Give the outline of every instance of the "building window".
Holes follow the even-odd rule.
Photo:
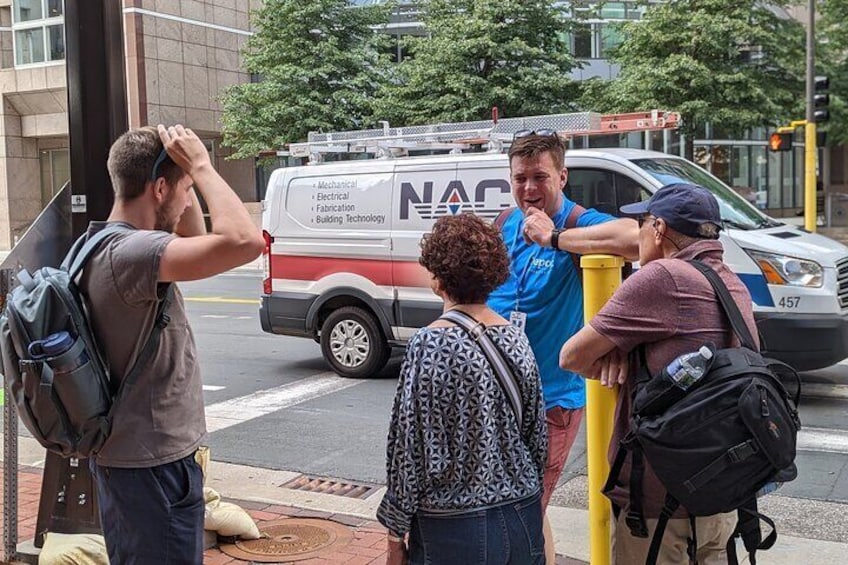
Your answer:
[[[15,65],[18,66],[64,60],[65,56],[64,24],[63,17],[63,5],[62,0],[13,0],[13,21]]]
[[[39,156],[41,175],[41,192],[42,206],[45,207],[59,191],[70,178],[69,150],[65,148],[60,149],[42,150]]]

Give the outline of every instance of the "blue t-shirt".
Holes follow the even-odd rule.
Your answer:
[[[523,213],[516,208],[503,224],[502,233],[510,258],[510,273],[507,281],[490,295],[487,305],[508,320],[512,311],[517,310],[526,314],[525,331],[538,363],[547,410],[557,406],[573,410],[585,406],[585,383],[577,374],[560,369],[558,362],[559,352],[563,344],[583,327],[583,293],[579,275],[569,253],[526,242],[523,236]],[[588,208],[578,219],[577,226],[584,227],[612,221],[614,217]],[[564,228],[567,217],[575,204],[564,197],[560,211],[552,218],[555,227]]]

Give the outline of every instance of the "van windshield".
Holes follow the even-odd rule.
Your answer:
[[[649,159],[634,159],[633,163],[637,165],[665,185],[675,183],[688,183],[697,184],[706,188],[714,194],[718,201],[722,220],[726,227],[745,230],[749,230],[780,225],[779,223],[767,217],[729,187],[700,167],[684,159],[670,158],[653,158]]]

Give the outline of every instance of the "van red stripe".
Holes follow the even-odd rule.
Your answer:
[[[428,272],[415,261],[400,261],[330,257],[323,257],[274,254],[271,258],[272,273],[275,279],[286,279],[314,281],[333,274],[348,273],[362,276],[377,285],[386,286],[429,287],[430,279]]]

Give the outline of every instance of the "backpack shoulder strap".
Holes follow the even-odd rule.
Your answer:
[[[586,210],[582,205],[575,203],[566,219],[565,225],[565,229],[572,229],[577,227],[579,219]],[[580,266],[580,256],[574,253],[569,253],[573,264],[582,282],[582,270]]]
[[[159,302],[153,327],[144,346],[130,369],[122,381],[114,397],[113,403],[109,412],[109,417],[110,421],[115,409],[121,398],[123,391],[132,386],[135,380],[143,369],[148,366],[148,363],[158,349],[162,331],[170,323],[170,318],[167,313],[170,305],[174,298],[174,283],[169,283],[167,289],[165,297]]]
[[[751,334],[738,307],[726,286],[717,273],[703,262],[696,260],[686,261],[693,266],[705,276],[713,288],[725,313],[728,318],[735,333],[740,340],[742,346],[754,351],[758,351]]]
[[[89,237],[88,234],[84,234],[77,239],[66,256],[62,263],[62,268],[68,271],[70,278],[73,282],[80,273],[87,262],[105,239],[113,234],[132,230],[127,225],[119,223],[114,223],[108,225],[101,230]]]
[[[657,522],[650,546],[646,562],[646,565],[656,565],[661,547],[661,543],[669,520],[680,505],[678,501],[671,495],[667,493],[664,504]]]
[[[486,326],[464,312],[456,310],[448,310],[440,318],[454,323],[469,333],[481,348],[489,362],[510,404],[518,425],[520,433],[523,429],[523,406],[519,384],[514,374],[498,348],[485,332]]]
[[[493,223],[499,229],[497,230],[502,230],[504,225],[506,221],[509,217],[517,208],[513,206],[502,210],[495,219]]]
[[[576,203],[575,203],[566,219],[565,228],[568,229],[576,228],[578,223],[579,218],[587,211],[584,207]]]

